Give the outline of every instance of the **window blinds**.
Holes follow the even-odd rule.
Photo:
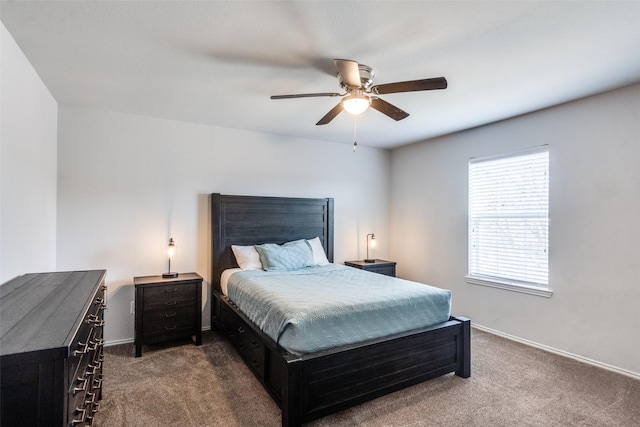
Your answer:
[[[548,235],[549,163],[548,146],[544,146],[522,152],[498,157],[471,159],[469,163],[469,277],[539,287],[548,287]]]

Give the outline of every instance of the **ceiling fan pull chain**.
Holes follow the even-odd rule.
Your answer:
[[[356,152],[357,146],[357,142],[356,138],[357,132],[357,120],[358,119],[354,118],[354,139],[353,148],[353,152]]]

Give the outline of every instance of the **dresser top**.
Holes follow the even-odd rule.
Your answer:
[[[24,274],[0,285],[0,355],[5,355],[57,348],[69,347],[90,305],[106,275],[106,270],[94,270],[90,271],[82,271]]]

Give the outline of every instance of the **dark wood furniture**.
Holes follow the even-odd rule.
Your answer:
[[[470,320],[452,316],[447,322],[382,338],[305,355],[290,354],[259,329],[221,292],[220,275],[224,269],[237,267],[230,245],[248,245],[268,242],[279,243],[298,239],[320,237],[329,260],[333,263],[333,199],[278,198],[222,195],[215,193],[210,195],[212,227],[212,328],[226,335],[258,379],[282,410],[282,425],[286,427],[299,426],[303,423],[361,403],[426,380],[452,372],[462,377],[470,377]]]
[[[0,426],[68,426],[91,425],[102,396],[103,332],[106,289],[104,282],[106,270],[26,274],[15,278],[0,286],[0,353],[1,407]]]
[[[164,278],[160,275],[156,276],[134,277],[135,293],[135,357],[142,357],[142,344],[151,344],[189,336],[195,336],[195,344],[199,346],[202,342],[202,277],[195,273],[182,273],[176,278]]]
[[[355,261],[345,261],[344,264],[351,267],[358,268],[363,270],[394,277],[396,276],[396,262],[381,260],[376,258],[375,262]]]

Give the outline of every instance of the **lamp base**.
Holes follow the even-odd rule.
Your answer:
[[[162,278],[174,278],[178,277],[179,274],[176,272],[167,272],[162,274]]]
[[[369,263],[375,263],[376,259],[365,259],[364,262]]]

